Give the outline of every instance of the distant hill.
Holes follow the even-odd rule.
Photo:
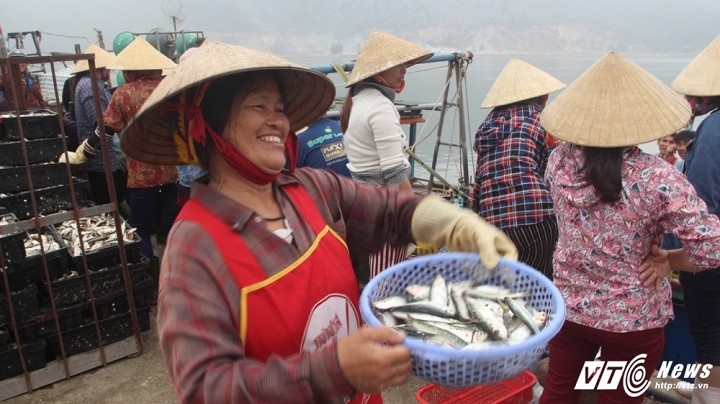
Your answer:
[[[668,1],[646,0],[619,1],[613,0],[554,0],[550,1],[524,0],[503,1],[491,0],[445,0],[439,1],[417,0],[368,0],[349,2],[314,0],[310,7],[307,2],[291,0],[270,0],[271,8],[264,2],[239,2],[232,0],[217,0],[215,6],[227,8],[227,15],[238,16],[224,21],[213,20],[203,25],[208,36],[235,43],[244,43],[286,55],[301,54],[327,54],[340,47],[344,53],[353,54],[361,47],[371,30],[382,29],[421,43],[436,50],[470,50],[481,53],[576,53],[615,50],[623,52],[697,52],[719,34],[720,9],[714,2],[705,0],[674,0]],[[193,22],[203,21],[203,15],[193,15]]]

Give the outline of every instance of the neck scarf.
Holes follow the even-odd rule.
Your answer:
[[[383,85],[371,82],[362,81],[355,85],[353,89],[353,95],[355,95],[362,91],[366,89],[373,88],[379,91],[387,98],[392,102],[395,102],[396,92],[392,89]]]

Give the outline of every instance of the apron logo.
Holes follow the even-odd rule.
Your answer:
[[[310,312],[304,334],[301,349],[307,351],[315,351],[322,348],[332,342],[349,334],[358,329],[360,322],[358,312],[346,295],[332,294],[319,301]]]

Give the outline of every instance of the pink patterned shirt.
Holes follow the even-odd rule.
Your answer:
[[[692,185],[671,165],[654,156],[643,153],[638,147],[628,147],[625,151],[622,171],[623,189],[620,201],[613,204],[603,203],[590,185],[586,183],[580,170],[585,162],[581,147],[563,143],[551,153],[545,178],[550,190],[559,227],[559,238],[554,258],[554,282],[561,292],[567,305],[567,320],[583,325],[610,332],[629,332],[663,327],[673,316],[670,287],[666,280],[660,292],[652,288],[643,288],[636,270],[649,253],[651,246],[660,243],[664,232],[671,232],[681,240],[691,262],[702,269],[720,266],[720,221],[715,215],[708,214],[706,205],[697,195]]]

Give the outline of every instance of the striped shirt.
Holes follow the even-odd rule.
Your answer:
[[[271,357],[266,363],[247,358],[238,335],[238,321],[241,308],[240,291],[223,261],[219,250],[200,224],[181,220],[176,222],[169,235],[162,265],[158,303],[158,331],[162,350],[180,402],[339,402],[354,392],[340,371],[335,344],[314,352],[303,352],[287,357]],[[332,229],[346,241],[350,249],[376,251],[386,242],[405,245],[413,241],[410,234],[410,223],[419,198],[411,192],[403,192],[394,187],[380,187],[361,184],[328,171],[303,168],[292,174],[281,174],[273,185],[276,197],[293,232],[294,242],[289,244],[279,238],[267,240],[265,223],[249,209],[234,202],[208,186],[195,182],[192,189],[192,196],[239,233],[269,277],[301,258],[316,238],[307,222],[298,214],[283,190],[285,184],[300,183],[314,201],[321,215]]]
[[[76,123],[78,138],[80,143],[91,136],[95,136],[94,132],[98,121],[102,121],[102,117],[96,117],[95,102],[93,95],[91,78],[88,76],[83,76],[77,82],[74,101],[75,105]],[[100,172],[104,171],[102,153],[99,153],[92,157],[82,166],[84,170],[89,171]],[[97,78],[97,84],[99,93],[101,110],[104,112],[108,105],[111,97],[111,94],[104,82]],[[108,147],[111,170],[116,171],[120,169],[119,161],[114,152]]]
[[[479,128],[475,137],[474,148],[478,155],[475,177],[476,183],[472,193],[472,209],[490,223],[502,229],[534,224],[547,219],[553,215],[552,201],[543,179],[548,158],[550,152],[545,139],[546,134],[540,123],[541,106],[535,103],[518,103],[493,109]]]

